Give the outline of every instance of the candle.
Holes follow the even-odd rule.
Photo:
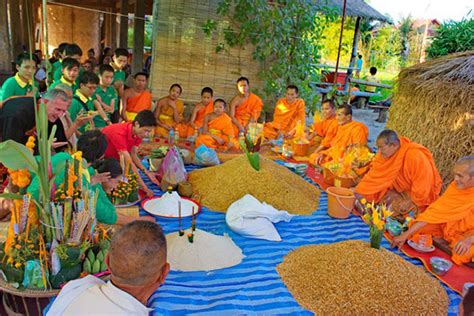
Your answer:
[[[196,224],[194,215],[195,213],[195,208],[193,205],[192,210],[192,231],[195,231],[196,229]]]
[[[179,232],[179,236],[183,236],[184,235],[184,231],[182,230],[181,219],[181,201],[178,201],[178,220]]]

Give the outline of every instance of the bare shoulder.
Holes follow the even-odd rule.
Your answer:
[[[244,100],[245,99],[244,96],[240,95],[235,95],[237,96],[234,96],[230,102],[230,106],[239,106]]]

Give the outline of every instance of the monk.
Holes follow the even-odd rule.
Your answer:
[[[158,101],[157,106],[154,113],[157,120],[158,125],[155,131],[155,135],[163,137],[167,137],[170,130],[175,128],[183,119],[184,108],[184,104],[179,98],[182,92],[182,87],[176,83],[171,85],[168,96],[162,98]]]
[[[272,123],[271,121],[264,125],[264,136],[268,139],[277,139],[281,134],[286,138],[291,138],[294,136],[296,129],[296,125],[298,121],[305,122],[305,104],[304,100],[298,97],[298,87],[294,85],[288,85],[286,89],[286,97],[279,99],[276,104]]]
[[[214,112],[213,91],[210,87],[204,87],[201,92],[201,101],[194,106],[189,123],[187,124],[180,123],[177,127],[181,138],[191,137],[196,134],[202,129],[204,121],[205,116],[210,113]]]
[[[355,192],[370,201],[383,202],[392,206],[392,210],[395,215],[402,215],[411,211],[422,212],[432,203],[438,198],[441,189],[442,181],[434,163],[432,155],[428,149],[421,145],[415,143],[404,137],[399,138],[395,131],[391,130],[384,130],[378,136],[376,142],[378,151],[372,163],[370,170],[356,187]]]
[[[143,110],[151,110],[152,102],[152,96],[150,91],[146,88],[147,86],[148,74],[143,72],[139,72],[134,75],[134,87],[129,89],[125,90],[122,101],[122,117],[125,122],[133,121],[137,114]]]
[[[422,213],[416,218],[413,225],[404,233],[394,238],[391,245],[400,247],[405,243],[407,239],[416,238],[418,234],[432,235],[434,237],[441,237],[448,241],[453,251],[452,260],[458,265],[471,262],[474,257],[474,156],[466,156],[457,161],[454,167],[454,180],[448,187],[444,194],[435,201]]]
[[[336,135],[330,143],[330,147],[328,149],[313,153],[309,159],[310,163],[314,165],[318,165],[342,158],[344,152],[348,146],[355,145],[366,145],[368,140],[368,127],[362,123],[352,120],[352,110],[349,104],[344,104],[337,109],[336,116],[338,123],[338,127]]]
[[[226,150],[236,146],[232,122],[231,118],[225,113],[226,103],[223,99],[217,99],[214,103],[214,109],[212,113],[206,115],[204,119],[202,134],[198,136],[195,145],[197,147],[203,144],[208,147],[215,149],[217,148]]]
[[[309,135],[309,139],[313,144],[317,144],[319,140],[319,145],[316,149],[314,153],[318,153],[329,148],[331,143],[337,134],[338,124],[336,117],[335,105],[333,100],[329,99],[322,102],[322,115],[323,121],[319,120],[314,122],[313,129],[313,133]]]
[[[260,116],[263,107],[263,103],[261,99],[256,95],[249,92],[249,80],[245,77],[240,77],[237,81],[237,86],[239,93],[231,100],[230,105],[230,116],[234,125],[234,136],[237,137],[240,132],[246,132],[249,122],[256,122]]]

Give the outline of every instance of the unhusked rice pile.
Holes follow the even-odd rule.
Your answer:
[[[278,209],[287,211],[294,214],[308,215],[312,213],[318,208],[320,192],[317,188],[286,168],[264,157],[260,156],[260,171],[253,170],[244,154],[220,165],[193,171],[189,174],[189,181],[193,186],[193,190],[202,196],[201,203],[213,211],[225,212],[230,205],[247,194],[251,194],[261,202],[264,202]]]
[[[446,315],[448,310],[449,302],[446,292],[436,279],[432,277],[421,268],[413,265],[394,254],[384,249],[378,250],[370,248],[369,244],[359,241],[346,241],[333,244],[305,246],[293,251],[287,255],[277,269],[283,281],[298,303],[307,309],[319,315]]]

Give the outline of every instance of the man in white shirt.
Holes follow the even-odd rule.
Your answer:
[[[170,267],[166,260],[166,240],[162,230],[158,224],[146,221],[134,221],[124,226],[113,236],[110,248],[105,260],[111,272],[111,280],[106,283],[98,278],[90,276],[70,282],[63,288],[46,315],[148,315],[150,311],[146,306],[147,300],[164,281],[169,271]]]

